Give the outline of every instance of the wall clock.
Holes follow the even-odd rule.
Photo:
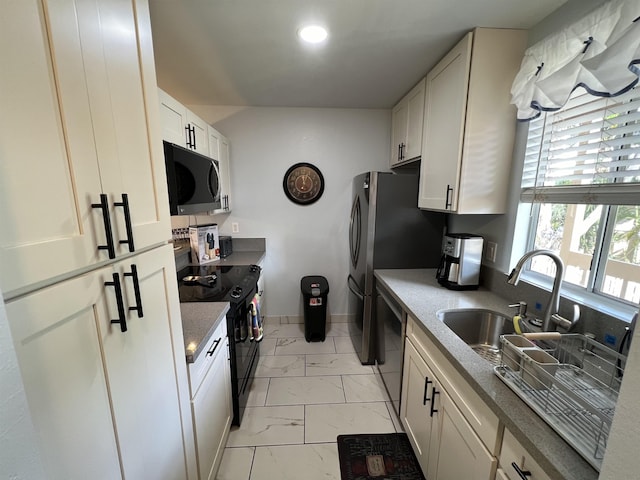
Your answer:
[[[309,163],[298,163],[291,166],[284,175],[283,184],[283,188],[286,195],[292,202],[302,205],[307,205],[315,202],[320,198],[324,190],[324,179],[322,174],[317,167]]]

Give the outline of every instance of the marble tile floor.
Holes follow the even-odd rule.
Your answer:
[[[304,338],[304,324],[279,323],[271,317],[265,325],[260,358],[241,427],[232,427],[216,480],[340,480],[340,476],[336,438],[340,434],[401,432],[402,428],[375,367],[361,365],[351,343],[345,323],[327,323],[326,341],[307,343]]]

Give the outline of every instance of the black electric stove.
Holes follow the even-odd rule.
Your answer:
[[[255,265],[246,265],[224,266],[217,264],[186,267],[177,272],[177,276],[180,302],[230,302],[230,308],[226,318],[229,343],[233,408],[233,425],[239,425],[245,409],[248,393],[253,380],[259,356],[259,343],[252,341],[250,335],[252,318],[251,303],[257,291],[257,283],[262,269]]]

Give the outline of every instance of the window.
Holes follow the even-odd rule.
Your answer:
[[[640,86],[614,98],[595,97],[578,88],[561,111],[545,113],[530,123],[523,173],[521,200],[531,204],[530,228],[528,249],[544,248],[558,252],[565,264],[565,282],[577,288],[632,304],[640,304]],[[533,259],[529,268],[532,275],[552,276],[556,270],[553,262],[543,255]]]

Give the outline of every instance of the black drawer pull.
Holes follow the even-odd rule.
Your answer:
[[[106,194],[100,194],[100,203],[96,204],[91,204],[92,209],[98,208],[102,210],[105,233],[107,245],[98,245],[98,250],[108,250],[108,257],[111,259],[115,258],[115,247],[114,243],[109,211],[108,199]]]
[[[137,311],[138,317],[141,318],[143,317],[143,310],[140,291],[139,281],[138,277],[137,268],[135,264],[131,264],[131,272],[127,272],[123,274],[126,277],[132,277],[133,282],[136,305],[131,307],[129,307],[129,311]]]
[[[438,412],[438,410],[434,408],[435,400],[435,396],[440,394],[441,393],[437,391],[435,386],[432,387],[431,403],[430,412],[430,416],[433,417],[433,414]]]
[[[206,355],[211,356],[212,356],[220,343],[222,338],[218,338],[218,339],[214,341],[212,348],[208,351],[207,351]]]
[[[127,235],[127,239],[118,241],[121,244],[128,244],[129,252],[135,252],[132,227],[130,211],[128,199],[128,194],[124,193],[120,196],[122,197],[122,202],[114,202],[114,206],[119,207],[123,207],[124,211],[126,231]]]
[[[112,276],[113,282],[104,282],[104,286],[113,286],[115,290],[116,295],[116,299],[118,311],[118,319],[113,319],[109,322],[112,324],[120,323],[121,332],[127,332],[127,326],[125,313],[123,301],[122,290],[118,274],[113,272]]]
[[[516,472],[522,480],[529,480],[526,478],[530,476],[533,474],[529,471],[520,469],[520,467],[515,463],[517,462],[512,462],[512,466],[515,470]]]

